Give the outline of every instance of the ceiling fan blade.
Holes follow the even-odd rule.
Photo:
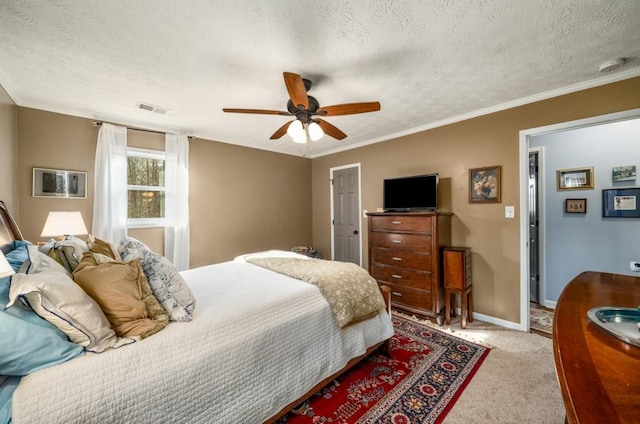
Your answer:
[[[319,108],[316,113],[317,115],[326,116],[333,116],[355,114],[379,111],[381,107],[379,102],[362,102],[360,103],[341,104],[337,105],[329,106]]]
[[[302,77],[296,73],[283,72],[286,87],[293,105],[297,107],[301,107],[305,110],[309,108],[309,103],[307,94],[305,86]]]
[[[293,121],[289,121],[280,127],[270,138],[270,139],[275,140],[280,138],[286,133],[289,126]]]
[[[291,113],[284,111],[267,110],[255,109],[249,109],[227,108],[222,108],[223,112],[234,113],[260,114],[274,115],[291,116]]]
[[[347,137],[347,135],[339,129],[333,125],[321,119],[313,119],[322,129],[324,133],[338,140],[341,140]]]

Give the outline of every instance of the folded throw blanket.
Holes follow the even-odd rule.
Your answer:
[[[376,281],[366,270],[352,263],[317,259],[279,258],[249,258],[246,262],[316,285],[328,302],[338,325],[341,328],[374,316],[380,310],[385,308],[384,300]]]

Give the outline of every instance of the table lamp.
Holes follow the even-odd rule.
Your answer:
[[[60,241],[65,239],[63,238],[68,235],[77,235],[88,234],[88,232],[85,225],[80,211],[50,211],[41,234],[41,237],[58,237]]]
[[[14,271],[6,259],[3,253],[0,250],[0,278],[3,278],[8,277],[14,274],[15,273]]]

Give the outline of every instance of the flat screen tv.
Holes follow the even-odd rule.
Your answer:
[[[406,177],[384,179],[383,184],[383,209],[386,211],[402,212],[407,211],[434,211],[437,209],[438,189],[438,173],[421,175]]]

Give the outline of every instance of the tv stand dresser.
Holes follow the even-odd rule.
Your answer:
[[[444,304],[444,291],[441,267],[441,247],[451,245],[451,213],[439,212],[377,212],[368,214],[368,235],[369,273],[381,284],[388,285],[391,289],[391,306],[424,317],[435,318],[438,324],[442,323]]]

